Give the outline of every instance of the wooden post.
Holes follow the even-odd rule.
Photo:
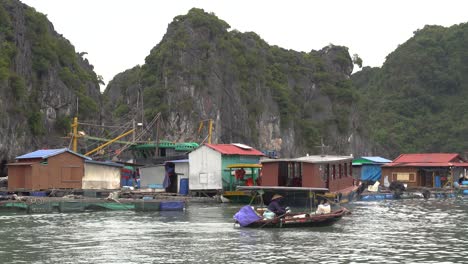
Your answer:
[[[156,122],[156,143],[155,154],[155,158],[159,157],[159,117],[158,120]]]
[[[72,128],[72,150],[75,152],[77,152],[78,138],[78,119],[79,118],[75,117],[73,118],[73,122],[71,126]]]
[[[135,131],[136,127],[135,120],[134,118],[132,121],[132,130]],[[133,133],[132,136],[132,142],[135,143],[135,133]]]
[[[209,121],[209,132],[208,130],[209,135],[208,139],[208,143],[211,144],[212,133],[213,121],[211,118]]]

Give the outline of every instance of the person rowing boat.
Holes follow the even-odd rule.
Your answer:
[[[271,201],[268,206],[268,210],[274,213],[275,213],[276,216],[278,216],[286,214],[287,210],[286,207],[281,206],[281,204],[280,203],[283,198],[283,196],[278,194],[274,194],[271,200]]]

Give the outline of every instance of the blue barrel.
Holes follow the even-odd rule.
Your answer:
[[[41,197],[46,197],[47,195],[47,193],[43,191],[38,191],[34,192],[30,192],[30,196]]]
[[[465,195],[468,195],[468,190],[463,190],[463,194]]]
[[[179,190],[179,194],[184,195],[188,195],[189,191],[188,178],[181,178],[180,181]]]
[[[371,200],[371,197],[368,195],[364,195],[366,196],[362,196],[361,199],[363,201],[367,201]]]
[[[441,177],[439,176],[435,176],[435,187],[437,188],[441,188],[442,186],[441,181]]]
[[[464,180],[463,182],[462,180],[462,185],[468,185],[468,181]]]

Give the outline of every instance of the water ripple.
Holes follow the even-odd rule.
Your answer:
[[[468,245],[467,235],[468,231],[467,200],[417,200],[370,202],[360,202],[350,205],[353,214],[343,219],[331,227],[302,229],[256,229],[234,228],[232,216],[240,206],[228,205],[217,206],[193,204],[184,212],[161,212],[149,213],[125,212],[101,212],[74,214],[54,214],[32,215],[10,214],[0,215],[0,256],[3,263],[217,263],[307,263],[311,262],[330,263],[468,263],[468,257],[464,254]]]

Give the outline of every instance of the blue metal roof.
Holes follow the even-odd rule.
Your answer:
[[[87,163],[101,165],[116,167],[124,167],[124,165],[122,164],[117,163],[109,161],[99,161],[89,160],[85,160],[85,163]]]
[[[185,163],[189,162],[189,159],[184,159],[180,160],[174,160],[168,161],[166,162],[179,163]]]
[[[361,158],[366,159],[373,162],[378,163],[389,163],[393,161],[377,156],[372,156],[370,157],[363,157]]]
[[[44,159],[47,158],[66,152],[79,156],[87,160],[91,160],[92,159],[88,157],[75,152],[70,150],[67,148],[63,148],[59,149],[51,149],[37,150],[33,152],[29,153],[16,157],[16,159],[31,159],[40,158]]]

